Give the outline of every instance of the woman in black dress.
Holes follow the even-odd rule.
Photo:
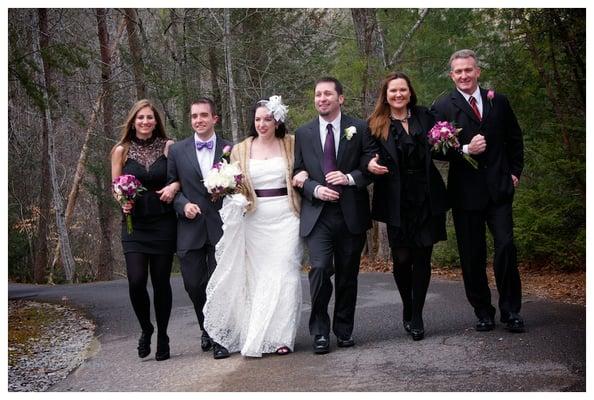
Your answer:
[[[154,358],[159,361],[169,359],[169,341],[167,329],[172,303],[170,276],[176,243],[176,218],[171,203],[180,186],[177,182],[167,185],[167,156],[168,150],[173,141],[167,138],[162,120],[154,105],[148,100],[140,100],[133,105],[123,126],[120,140],[114,147],[111,154],[111,165],[112,179],[124,174],[134,175],[147,190],[133,201],[121,207],[123,214],[132,213],[133,232],[128,234],[125,221],[122,221],[122,244],[126,262],[130,299],[142,330],[137,349],[139,357],[144,358],[150,354],[151,337],[154,331],[150,318],[150,301],[147,289],[147,281],[150,273],[153,289],[155,313],[157,328],[157,350]]]
[[[446,239],[445,218],[447,207],[445,186],[441,176],[433,162],[431,148],[427,140],[427,133],[434,124],[434,119],[426,107],[416,106],[417,98],[408,76],[397,72],[388,75],[383,82],[374,110],[368,120],[371,136],[368,135],[369,145],[377,150],[377,155],[368,163],[368,170],[376,176],[373,192],[372,209],[372,219],[386,223],[393,262],[393,275],[403,303],[403,324],[414,340],[424,339],[424,327],[422,313],[431,275],[431,256],[434,243]]]

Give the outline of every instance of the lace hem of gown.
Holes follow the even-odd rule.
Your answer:
[[[268,242],[269,238],[263,237],[251,238],[253,234],[249,215],[245,215],[245,210],[248,203],[244,195],[236,194],[224,198],[220,213],[223,223],[223,234],[216,246],[217,267],[210,278],[206,291],[207,301],[204,308],[204,328],[214,340],[224,346],[231,352],[240,352],[244,356],[261,357],[263,353],[272,353],[282,346],[288,346],[292,351],[300,314],[301,284],[298,269],[302,248],[285,243],[284,249],[291,249],[276,256],[273,251],[263,252],[253,240],[257,243]],[[259,220],[255,223],[269,234],[278,236],[277,232]],[[298,241],[298,223],[294,234]],[[260,257],[254,260],[254,251]]]

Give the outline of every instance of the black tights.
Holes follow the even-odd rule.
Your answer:
[[[403,320],[410,321],[412,329],[423,329],[422,313],[431,275],[431,262],[432,246],[426,247],[398,247],[392,249],[393,267],[393,275],[401,297],[403,305]]]
[[[158,332],[159,335],[164,336],[167,334],[167,328],[172,306],[172,292],[170,284],[170,276],[171,272],[173,255],[150,254],[140,253],[127,253],[125,256],[127,268],[127,273],[129,285],[129,294],[134,311],[139,321],[142,330],[146,332],[153,332],[154,328],[150,320],[150,301],[147,286],[149,271],[150,269],[151,282],[153,287],[155,314]]]

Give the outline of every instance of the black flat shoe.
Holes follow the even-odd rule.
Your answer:
[[[482,317],[481,319],[480,317],[475,327],[475,330],[480,332],[484,332],[493,330],[495,327],[495,323],[492,317]]]
[[[153,331],[142,331],[140,338],[139,338],[137,350],[138,350],[138,355],[140,358],[144,358],[148,356],[149,355],[151,351],[150,346],[151,342],[151,338]]]
[[[227,358],[230,356],[228,350],[223,346],[215,342],[213,344],[213,358],[216,359],[222,359]]]
[[[411,331],[411,322],[409,321],[403,320],[403,324],[404,330],[408,333],[412,332]]]
[[[424,339],[425,332],[424,329],[418,329],[412,328],[410,332],[411,336],[414,341],[418,341]]]
[[[155,355],[155,360],[158,361],[163,361],[169,359],[170,357],[169,337],[166,335],[157,338],[157,347]]]
[[[315,354],[327,354],[329,351],[329,340],[328,336],[320,335],[315,335],[314,337],[313,350]]]
[[[350,347],[354,346],[355,343],[352,337],[344,338],[337,337],[337,346],[340,347]]]
[[[201,338],[201,348],[203,352],[209,351],[212,347],[213,342],[208,333],[204,332],[203,331]]]

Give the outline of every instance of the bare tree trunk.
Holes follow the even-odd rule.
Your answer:
[[[351,13],[356,34],[359,51],[364,58],[366,67],[362,79],[361,102],[361,108],[362,114],[366,116],[370,114],[373,108],[375,97],[376,76],[378,71],[376,66],[378,63],[385,67],[385,55],[383,34],[378,23],[375,9],[351,9]]]
[[[212,87],[212,94],[213,100],[217,106],[217,107],[222,108],[222,96],[221,89],[219,83],[219,65],[217,57],[217,49],[213,46],[208,47],[208,53],[210,69],[210,79]]]
[[[70,284],[73,280],[75,269],[75,265],[71,250],[66,224],[64,218],[63,206],[56,169],[56,164],[54,142],[54,133],[50,107],[49,90],[46,76],[51,73],[51,69],[41,55],[41,32],[42,26],[39,24],[40,31],[38,35],[34,35],[34,44],[35,48],[34,55],[35,61],[40,71],[40,86],[43,94],[44,110],[44,120],[47,127],[48,135],[48,151],[50,178],[52,189],[54,206],[56,217],[56,222],[61,250],[63,266],[66,278]],[[38,9],[39,21],[47,18],[47,9]]]
[[[104,137],[99,140],[101,144],[98,149],[101,164],[103,168],[95,170],[94,176],[96,184],[99,189],[97,197],[98,216],[101,235],[99,257],[97,268],[97,280],[112,280],[114,261],[112,251],[112,225],[113,213],[111,212],[109,190],[111,181],[109,172],[110,166],[105,155],[109,153],[109,149],[113,135],[113,106],[111,82],[111,71],[112,67],[109,36],[106,19],[107,14],[105,9],[97,9],[96,13],[101,59],[101,75],[103,96],[102,100],[103,118],[103,129]]]
[[[49,232],[48,226],[51,200],[50,195],[50,189],[46,183],[50,181],[49,160],[48,127],[44,119],[41,135],[41,173],[39,207],[39,214],[34,249],[33,278],[35,283],[45,283],[47,278],[47,274],[46,270],[48,261],[47,237]],[[39,9],[40,48],[45,49],[49,47],[49,37],[47,27],[47,10]],[[46,69],[46,83],[51,87],[51,76]]]
[[[237,144],[239,141],[239,137],[237,116],[236,93],[233,75],[233,61],[231,49],[232,45],[230,26],[230,11],[227,7],[224,11],[224,44],[226,73],[227,77],[229,101],[229,117],[231,124],[232,141]]]
[[[430,9],[426,8],[420,10],[419,18],[413,26],[406,34],[402,40],[400,45],[387,64],[387,68],[393,68],[396,64],[400,62],[402,55],[412,36],[415,32],[421,25],[428,13]]]
[[[191,76],[188,66],[186,30],[186,19],[185,15],[187,11],[183,9],[170,9],[169,13],[171,21],[171,41],[173,44],[173,56],[177,64],[179,72],[183,78]],[[189,83],[189,79],[181,79],[182,91],[181,99],[178,99],[177,104],[178,104],[177,117],[178,121],[183,121],[181,129],[184,132],[191,130],[188,115],[187,108],[191,101],[190,94]],[[181,32],[180,34],[177,12],[183,12],[181,27]],[[200,81],[196,85],[200,87]],[[201,76],[196,73],[195,75]]]
[[[146,98],[146,88],[144,82],[144,65],[140,40],[138,36],[138,17],[136,9],[132,8],[133,9],[124,9],[129,46],[132,58],[132,63],[137,95],[137,99],[142,99]]]
[[[70,192],[69,193],[65,216],[66,225],[70,225],[74,209],[76,205],[81,184],[83,180],[89,151],[89,142],[91,138],[97,122],[97,116],[100,108],[103,102],[103,98],[106,93],[102,91],[98,96],[91,112],[91,118],[88,125],[83,144],[81,148],[77,165]],[[125,21],[123,18],[119,23],[116,40],[111,45],[109,53],[111,59],[114,54],[118,44],[121,39],[125,25]],[[52,271],[60,255],[60,249],[56,245],[53,261],[51,265]]]

